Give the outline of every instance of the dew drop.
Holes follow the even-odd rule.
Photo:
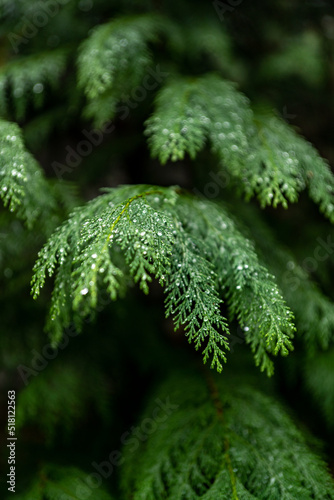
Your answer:
[[[13,272],[11,268],[8,268],[4,269],[4,276],[7,278],[11,278],[13,274]]]
[[[44,89],[44,85],[41,83],[36,83],[33,88],[33,92],[37,94],[42,93]]]

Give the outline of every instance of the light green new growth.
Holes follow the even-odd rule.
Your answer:
[[[100,487],[95,486],[93,490],[87,485],[87,478],[90,472],[85,472],[75,467],[65,466],[61,466],[57,464],[47,464],[40,467],[37,476],[31,483],[27,491],[23,493],[15,493],[15,499],[20,500],[77,500],[81,498],[99,500],[114,500],[109,494]],[[5,499],[8,500],[13,497],[11,492]]]
[[[21,131],[18,125],[0,119],[0,196],[4,202],[5,206],[9,206],[10,211],[15,211],[18,217],[22,219],[31,227],[41,214],[47,218],[55,207],[54,200],[51,190],[38,164],[31,154],[27,152],[24,146]]]
[[[124,464],[121,470],[125,497],[135,500],[176,500],[187,499],[215,500],[219,499],[248,500],[329,500],[334,498],[333,483],[323,461],[308,448],[305,438],[282,408],[275,400],[253,388],[223,377],[212,378],[210,374],[206,383],[204,376],[192,375],[188,371],[174,374],[157,388],[140,422],[146,422],[159,412],[155,421],[156,427],[146,440],[141,440],[138,449],[134,449],[133,440],[128,439],[123,448]],[[167,412],[161,411],[161,402],[167,405]]]
[[[269,354],[286,354],[291,347],[291,336],[293,331],[292,314],[285,304],[273,279],[259,263],[251,243],[238,232],[232,220],[220,206],[182,194],[179,189],[148,186],[127,186],[111,190],[80,208],[76,209],[68,221],[58,228],[39,254],[32,283],[35,298],[44,284],[46,274],[53,275],[57,269],[48,327],[53,333],[54,343],[61,337],[63,327],[70,323],[73,309],[78,328],[82,318],[94,312],[100,289],[106,288],[113,301],[124,291],[129,283],[129,274],[144,292],[148,293],[148,284],[154,276],[166,290],[166,315],[173,317],[175,328],[184,325],[188,341],[194,341],[196,350],[203,346],[204,362],[211,358],[211,366],[221,371],[228,345],[226,320],[221,313],[222,296],[227,300],[232,317],[236,316],[246,333],[246,338],[254,353],[257,366],[271,374],[274,368]]]
[[[36,108],[41,107],[44,101],[47,88],[56,89],[59,87],[61,78],[65,70],[68,57],[68,49],[59,49],[51,51],[35,54],[12,60],[0,68],[0,115],[7,117],[10,111],[10,103],[14,104],[14,115],[16,120],[22,120],[25,116],[28,104],[32,104]]]
[[[193,159],[204,146],[206,139],[210,141],[213,152],[219,157],[222,166],[230,175],[232,180],[237,182],[239,190],[244,193],[247,199],[255,195],[259,199],[261,206],[282,204],[286,208],[289,202],[296,202],[300,191],[308,187],[310,197],[320,205],[320,209],[333,223],[334,219],[334,177],[327,164],[312,146],[281,119],[271,114],[254,115],[245,96],[236,90],[232,84],[214,75],[209,75],[191,79],[180,78],[166,84],[157,95],[155,113],[146,121],[146,132],[152,155],[164,163],[169,159],[173,161],[182,160],[187,153]]]

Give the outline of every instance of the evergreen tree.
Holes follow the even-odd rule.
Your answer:
[[[280,500],[334,499],[332,474],[334,410],[334,300],[330,274],[333,268],[334,176],[329,165],[334,157],[330,136],[333,105],[334,16],[326,2],[301,5],[297,2],[197,2],[77,0],[0,0],[0,227],[2,436],[8,444],[7,407],[15,390],[15,487],[11,489],[9,446],[2,449],[1,498],[25,500],[70,500],[247,499]]]

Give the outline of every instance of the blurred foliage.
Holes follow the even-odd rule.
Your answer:
[[[323,440],[328,465],[334,464],[333,360],[334,296],[331,277],[334,267],[332,192],[330,167],[334,161],[334,6],[328,1],[275,0],[271,2],[218,2],[147,0],[62,0],[0,0],[0,190],[4,203],[0,213],[0,296],[1,318],[0,395],[3,438],[6,434],[6,390],[17,390],[17,499],[80,499],[77,487],[86,485],[81,498],[177,498],[170,481],[198,487],[191,498],[205,494],[215,478],[231,477],[223,438],[236,426],[237,446],[231,453],[240,464],[232,498],[321,498],[333,498],[325,486],[328,477],[317,446],[305,431],[306,425]],[[184,386],[179,368],[190,374],[201,356],[188,347],[183,325],[174,333],[172,320],[164,318],[162,289],[154,278],[150,284],[150,295],[141,297],[125,273],[126,295],[114,304],[101,289],[93,309],[80,315],[82,334],[72,322],[60,330],[65,348],[52,346],[44,326],[54,287],[71,287],[73,275],[48,280],[37,302],[30,296],[31,273],[39,251],[58,226],[69,228],[69,239],[77,233],[66,221],[80,220],[92,198],[93,209],[107,197],[97,197],[101,188],[145,183],[166,186],[180,185],[184,192],[209,199],[196,207],[212,218],[211,228],[188,217],[192,198],[175,206],[189,236],[196,234],[213,259],[214,245],[219,246],[218,222],[223,211],[239,236],[224,259],[214,261],[222,276],[225,268],[237,269],[234,251],[245,239],[275,279],[296,321],[295,350],[285,359],[275,359],[276,372],[270,385],[251,368],[251,357],[244,347],[251,337],[245,318],[252,309],[253,288],[245,289],[243,303],[236,300],[235,278],[227,280],[228,299],[219,312],[230,320],[230,348],[221,381],[228,425],[216,420],[202,385],[207,375],[201,371]],[[147,440],[140,443],[140,456],[129,453],[127,464],[116,468],[99,489],[87,489],[86,478],[114,450],[130,452],[121,437],[150,412],[155,399],[175,392],[184,408]],[[245,450],[237,439],[246,439],[247,424],[257,433],[262,451],[284,461],[283,479],[290,477],[288,452],[306,457],[303,485],[296,485],[292,494],[279,492],[277,480]],[[237,145],[234,137],[223,138],[205,119],[233,124],[242,139]],[[195,119],[190,129],[195,135],[184,135],[182,117]],[[196,452],[201,434],[206,447],[203,461]],[[211,456],[225,463],[218,475],[211,464]],[[8,470],[6,447],[0,456],[2,470]],[[286,150],[292,159],[295,174],[280,153]],[[302,429],[301,434],[285,413],[291,411]],[[4,481],[0,484],[1,498],[11,498]],[[264,208],[260,209],[256,200],[244,203],[243,196],[256,196]],[[292,183],[283,191],[282,170]],[[328,219],[321,216],[313,201],[320,204]],[[176,441],[177,453],[169,449],[171,437]],[[197,460],[193,469],[187,458],[193,453]],[[184,102],[192,91],[196,95],[187,107]],[[159,469],[156,487],[151,466]],[[174,137],[165,137],[164,128],[173,129]],[[252,468],[251,485],[246,482],[248,467]],[[139,479],[134,472],[142,456]],[[254,388],[240,390],[245,381]],[[252,148],[258,155],[248,162]],[[89,216],[97,222],[98,210]],[[235,383],[235,400],[229,382]],[[215,423],[206,436],[208,422]],[[231,498],[227,484],[224,498]],[[300,191],[309,188],[310,198]],[[208,98],[216,93],[222,100]],[[248,411],[255,417],[248,423]],[[284,411],[277,399],[285,401]],[[266,150],[257,141],[269,144]],[[209,203],[219,202],[219,210]]]

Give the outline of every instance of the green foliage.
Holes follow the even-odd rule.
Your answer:
[[[306,439],[279,403],[258,390],[243,384],[234,385],[233,380],[222,377],[214,379],[209,376],[206,384],[205,377],[182,372],[175,373],[157,389],[140,421],[152,420],[152,415],[156,415],[157,401],[168,401],[168,412],[157,419],[148,439],[143,440],[136,451],[130,439],[124,446],[124,460],[123,483],[125,497],[136,500],[167,499],[195,499],[199,498],[215,500],[219,498],[246,500],[255,499],[271,500],[316,499],[322,500],[334,498],[333,484],[322,460],[308,448]]]
[[[320,409],[328,426],[333,430],[334,426],[333,412],[334,402],[334,378],[333,371],[334,351],[333,348],[324,353],[318,353],[313,357],[307,360],[304,366],[304,382],[313,400]]]
[[[57,438],[64,437],[68,439],[75,429],[83,415],[88,413],[90,406],[94,406],[100,418],[106,422],[111,417],[108,408],[108,391],[106,381],[98,367],[91,363],[88,370],[86,365],[82,361],[61,359],[60,362],[55,361],[47,366],[42,375],[37,372],[31,373],[31,369],[20,364],[20,371],[28,385],[20,392],[17,402],[16,424],[18,432],[28,424],[37,422],[45,437],[46,441],[49,445]],[[51,356],[57,356],[55,351]]]
[[[263,77],[274,79],[294,78],[298,77],[303,81],[310,85],[315,87],[323,82],[324,74],[324,63],[322,55],[323,48],[321,40],[317,33],[311,30],[307,30],[283,41],[281,39],[282,46],[279,50],[272,53],[263,60],[261,71]]]
[[[30,231],[33,226],[38,226],[39,231],[44,235],[48,235],[64,216],[80,203],[76,187],[68,182],[56,182],[46,179],[43,171],[33,156],[25,149],[21,130],[17,124],[0,119],[0,196],[3,200],[4,206],[8,206],[10,212],[15,212],[16,216],[24,221]]]
[[[52,138],[55,131],[63,129],[73,122],[73,117],[76,106],[73,105],[70,109],[65,105],[59,105],[46,112],[38,115],[24,125],[23,130],[25,141],[29,150],[33,151],[38,151],[41,142],[48,142]]]
[[[332,482],[313,440],[298,429],[277,400],[288,396],[289,406],[326,441],[329,465],[332,461],[334,304],[331,286],[333,244],[329,242],[310,274],[299,260],[309,258],[318,235],[332,235],[327,221],[314,212],[314,201],[333,223],[333,173],[318,153],[297,131],[310,138],[329,159],[334,158],[331,140],[333,104],[329,94],[333,81],[333,22],[325,2],[235,2],[116,1],[0,0],[0,194],[5,206],[0,214],[1,383],[5,390],[17,391],[17,490],[14,495],[22,500],[111,499],[104,487],[127,499],[334,499]],[[168,373],[168,380],[158,388],[139,423],[139,431],[148,430],[143,440],[134,424],[146,398],[147,386]],[[102,462],[103,488],[88,488],[87,479]],[[113,450],[124,448],[124,466],[115,466]],[[2,480],[0,498],[13,497]],[[192,360],[197,358],[203,375],[194,374]],[[82,334],[66,347],[69,331]],[[294,127],[285,122],[274,109],[293,119]],[[207,374],[201,359],[218,372]],[[45,369],[37,365],[42,356],[48,360]],[[64,173],[77,183],[59,181]],[[262,386],[271,389],[270,397],[259,391]],[[33,264],[32,296],[28,296]],[[43,331],[45,314],[48,338]],[[6,449],[0,459],[7,463]]]
[[[152,154],[164,164],[169,158],[173,161],[182,160],[187,152],[193,160],[204,146],[206,139],[210,140],[213,152],[217,154],[223,166],[238,185],[239,191],[244,193],[247,200],[256,195],[262,207],[281,204],[287,209],[288,202],[296,202],[300,191],[308,187],[310,196],[329,219],[333,221],[333,201],[334,177],[326,162],[321,158],[314,148],[281,119],[271,114],[258,114],[254,116],[245,97],[235,89],[233,85],[213,75],[190,79],[179,79],[168,84],[158,93],[155,113],[146,121],[146,129]]]
[[[186,20],[182,26],[176,23],[172,23],[168,18],[163,19],[164,29],[167,36],[167,42],[178,57],[184,60],[190,59],[194,64],[200,64],[204,58],[208,58],[214,67],[231,76],[235,73],[238,68],[235,60],[232,56],[232,46],[230,37],[224,27],[215,16],[200,16],[197,12]],[[193,4],[193,13],[197,7]]]
[[[146,131],[153,156],[158,157],[163,164],[170,158],[173,161],[182,160],[187,152],[194,159],[199,150],[203,148],[207,136],[211,140],[214,151],[219,153],[232,170],[239,169],[243,157],[247,152],[247,129],[252,127],[252,114],[248,106],[248,100],[241,94],[237,92],[232,84],[214,75],[204,76],[204,77],[189,79],[179,79],[167,84],[158,94],[156,101],[156,110],[146,123]]]
[[[151,62],[150,53],[148,49],[148,43],[156,38],[157,31],[159,27],[159,18],[149,15],[124,18],[118,18],[96,28],[92,34],[81,44],[78,60],[78,77],[79,87],[83,89],[89,101],[87,111],[88,116],[95,119],[99,124],[104,123],[97,112],[100,108],[99,103],[101,103],[101,112],[106,105],[109,118],[113,116],[117,102],[125,95],[141,83]]]
[[[48,464],[41,467],[36,478],[32,482],[27,491],[21,494],[15,494],[16,500],[76,500],[80,498],[99,500],[112,500],[112,497],[100,487],[92,489],[87,486],[86,481],[88,474],[81,470],[75,467],[65,467],[58,465]],[[12,498],[10,495],[6,498]]]
[[[215,266],[215,270],[220,289],[225,296],[229,306],[231,318],[236,318],[244,331],[246,340],[250,345],[255,356],[256,364],[271,375],[273,371],[273,363],[268,354],[277,354],[288,355],[288,350],[292,348],[290,338],[294,329],[292,322],[293,318],[291,312],[286,306],[274,278],[259,261],[252,243],[241,234],[231,218],[221,206],[205,201],[190,203],[189,226],[191,233],[200,237],[205,243],[209,259]],[[196,223],[191,220],[195,212],[197,216]],[[187,206],[182,206],[181,211],[187,213]]]
[[[302,266],[298,262],[295,255],[278,241],[269,226],[265,224],[256,208],[239,204],[238,215],[242,218],[248,229],[244,226],[240,228],[246,236],[252,235],[257,251],[270,271],[275,275],[279,286],[287,303],[294,313],[297,327],[297,334],[304,343],[307,352],[315,354],[321,349],[328,349],[334,339],[333,335],[334,329],[334,303],[319,287]]]
[[[8,204],[10,211],[16,211],[18,217],[22,219],[31,227],[37,219],[43,212],[47,217],[54,208],[54,201],[49,187],[41,170],[36,161],[31,154],[27,152],[24,146],[20,129],[16,124],[0,120],[0,194],[6,207]]]
[[[66,67],[68,56],[68,50],[61,49],[50,52],[40,53],[12,60],[1,68],[0,73],[0,115],[7,117],[13,113],[14,118],[19,121],[25,118],[28,105],[31,104],[36,108],[40,108],[44,102],[47,90],[53,90],[58,88]]]
[[[255,153],[251,158],[252,162],[246,174],[247,178],[246,183],[246,197],[250,198],[253,194],[257,194],[262,207],[272,204],[275,208],[280,202],[286,209],[288,201],[293,202],[297,201],[299,192],[306,187],[308,187],[310,197],[315,202],[320,205],[320,209],[333,223],[334,219],[333,209],[334,177],[328,165],[319,155],[312,145],[302,138],[280,118],[268,115],[257,115],[256,120],[258,128]]]
[[[218,331],[228,332],[227,325],[220,311],[220,290],[226,295],[232,317],[237,317],[254,352],[256,364],[272,375],[273,365],[268,354],[287,353],[292,346],[290,338],[293,331],[292,314],[286,307],[272,276],[259,263],[251,243],[242,236],[224,210],[213,204],[179,194],[177,189],[144,186],[130,187],[125,186],[111,191],[75,211],[67,222],[60,227],[49,240],[40,253],[33,280],[33,291],[35,298],[44,284],[47,273],[51,276],[58,267],[52,299],[49,328],[54,334],[54,342],[59,338],[63,327],[71,322],[71,307],[83,317],[93,312],[97,305],[99,287],[104,284],[112,300],[116,299],[119,293],[127,284],[128,273],[146,294],[153,275],[164,286],[166,294],[166,316],[172,316],[176,328],[184,324],[188,339],[195,342],[196,350],[206,343],[203,353],[205,362],[213,355],[211,365],[221,371],[222,367],[221,360],[225,361],[224,350],[228,349],[228,340]],[[123,264],[119,254],[123,254],[127,269]],[[72,281],[67,280],[68,274],[72,275]]]

